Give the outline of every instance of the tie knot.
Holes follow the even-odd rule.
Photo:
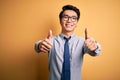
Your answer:
[[[71,36],[67,38],[65,37],[63,38],[67,41],[69,41],[70,40]]]

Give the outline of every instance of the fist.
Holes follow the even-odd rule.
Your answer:
[[[52,47],[51,36],[52,38],[52,31],[50,30],[47,37],[41,42],[40,41],[39,48],[41,52],[49,52]]]
[[[98,47],[96,42],[93,38],[88,36],[88,31],[86,27],[85,30],[85,42],[84,42],[86,47],[91,51],[95,51],[97,48]]]

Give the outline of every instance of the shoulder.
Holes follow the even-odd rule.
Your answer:
[[[78,36],[74,35],[76,36],[72,39],[79,41],[84,41],[85,39],[85,38],[81,36]]]
[[[58,35],[54,36],[52,36],[51,39],[52,42],[57,41],[61,41],[63,39]]]

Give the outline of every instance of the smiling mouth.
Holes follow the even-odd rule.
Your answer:
[[[70,24],[66,24],[66,27],[72,27],[72,25]]]

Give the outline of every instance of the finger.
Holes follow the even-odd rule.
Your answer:
[[[49,32],[47,38],[48,39],[50,39],[52,36],[52,30],[49,30]]]
[[[47,44],[52,46],[52,42],[48,39],[43,40],[47,43]]]
[[[48,51],[51,50],[46,47],[47,46],[42,45],[41,44],[41,49],[45,49],[44,50]]]
[[[85,30],[85,40],[88,39],[88,31],[86,27]]]
[[[89,39],[88,38],[85,42],[86,46],[89,47],[92,43],[93,42]]]
[[[45,53],[49,52],[43,48],[41,48],[42,53],[43,52],[47,52]]]
[[[97,49],[97,45],[96,44],[92,44],[90,48],[91,51],[93,51]]]
[[[46,48],[50,49],[52,46],[45,42],[42,42],[42,46],[43,44]]]
[[[90,38],[86,40],[85,43],[88,47],[89,46],[92,44],[95,44],[95,40],[92,38]]]
[[[96,49],[97,47],[96,43],[95,42],[95,41],[87,39],[86,42],[86,47],[92,51]]]

